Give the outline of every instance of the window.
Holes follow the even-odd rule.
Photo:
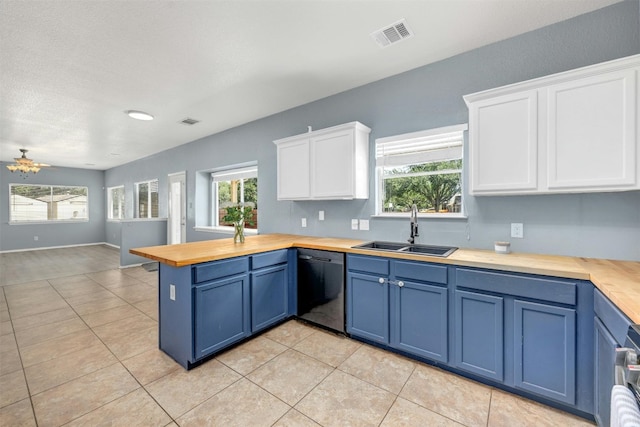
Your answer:
[[[10,222],[45,222],[68,221],[88,221],[88,187],[72,186],[40,185],[16,184],[10,184]]]
[[[241,205],[253,207],[252,219],[250,223],[245,223],[245,228],[250,229],[258,229],[258,223],[257,217],[258,209],[257,200],[258,184],[258,180],[257,176],[258,172],[257,166],[246,167],[216,171],[211,173],[212,185],[212,195],[214,218],[212,218],[212,225],[220,227],[231,227],[232,223],[223,220],[227,212],[229,206]]]
[[[453,126],[391,137],[376,139],[376,171],[378,179],[377,206],[377,215],[402,215],[410,211],[412,204],[416,204],[421,214],[432,216],[463,217],[462,184],[463,150],[463,132],[467,129],[467,125]]]
[[[108,211],[107,215],[108,219],[124,219],[124,205],[125,201],[124,186],[119,186],[117,187],[112,187],[108,188]]]
[[[135,183],[137,199],[136,200],[136,218],[158,218],[158,179],[150,181]]]

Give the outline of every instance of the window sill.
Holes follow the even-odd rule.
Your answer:
[[[194,229],[196,231],[216,233],[234,235],[235,231],[233,227],[219,226],[195,226]],[[245,228],[245,235],[255,235],[259,234],[257,229],[251,229]]]
[[[423,213],[419,213],[417,218],[434,219],[457,219],[464,220],[468,219],[468,215],[461,213],[441,213],[437,214]],[[380,214],[372,215],[372,218],[381,219],[402,219],[404,220],[409,219],[410,215],[407,211],[406,213],[384,213]]]

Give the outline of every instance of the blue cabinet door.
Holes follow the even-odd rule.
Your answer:
[[[408,281],[402,281],[403,286],[392,285],[390,289],[391,297],[390,305],[391,337],[391,346],[398,349],[417,355],[446,363],[448,359],[447,352],[448,322],[447,311],[447,288]]]
[[[595,345],[595,385],[594,416],[599,426],[610,426],[610,419],[611,390],[614,385],[614,376],[615,354],[618,344],[613,336],[599,319],[595,317],[595,335],[594,339]]]
[[[472,292],[456,290],[455,295],[455,365],[460,368],[479,375],[503,382],[504,372],[504,347],[503,340],[504,336],[503,301],[502,297],[481,294]]]
[[[288,305],[288,268],[286,264],[276,266],[262,269],[251,273],[251,330],[254,332],[265,328],[287,317]]]
[[[576,360],[575,348],[576,344],[576,311],[572,309],[516,300],[514,304],[514,330],[515,386],[547,397],[573,405],[575,404]]]
[[[387,280],[383,277],[356,273],[348,273],[347,278],[347,333],[384,344],[389,344],[389,293]]]
[[[193,288],[195,309],[194,318],[195,339],[194,348],[195,360],[200,359],[249,335],[250,331],[250,318],[249,277],[247,273],[235,276],[196,286]]]

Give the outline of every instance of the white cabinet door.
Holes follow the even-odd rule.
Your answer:
[[[310,175],[309,171],[310,163],[310,145],[308,138],[281,143],[277,145],[277,200],[287,200],[306,199],[310,197]]]
[[[354,178],[354,133],[352,129],[338,132],[320,135],[311,139],[311,192],[315,198],[353,198]]]
[[[537,190],[537,91],[527,91],[484,100],[470,105],[470,137],[471,177],[470,194],[486,194],[515,192],[522,193]]]
[[[550,86],[547,90],[547,171],[548,189],[553,190],[588,190],[621,189],[637,186],[636,179],[636,73],[633,69],[595,76]]]

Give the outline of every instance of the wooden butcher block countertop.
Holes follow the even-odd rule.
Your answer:
[[[247,236],[244,244],[234,244],[232,239],[224,239],[131,249],[130,253],[148,258],[175,267],[293,247],[307,248],[430,262],[492,269],[515,272],[545,275],[575,279],[589,280],[635,323],[640,323],[640,262],[607,260],[587,258],[519,253],[497,254],[493,251],[461,248],[446,258],[351,248],[365,241],[351,239],[314,237],[284,234],[264,234],[266,235]]]

